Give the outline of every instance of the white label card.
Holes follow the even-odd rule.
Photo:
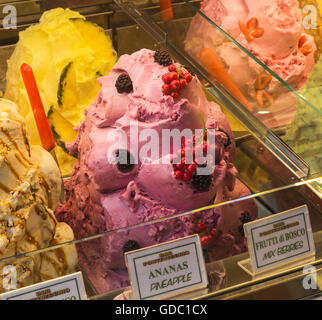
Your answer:
[[[82,274],[81,272],[77,272],[69,275],[57,278],[47,281],[39,283],[19,289],[8,292],[0,295],[0,300],[85,300],[87,299],[84,286]]]
[[[129,252],[125,254],[126,262],[130,276],[134,299],[139,300],[158,299],[172,296],[200,288],[206,287],[208,283],[206,270],[199,235],[191,236],[134,251]]]
[[[265,218],[245,224],[244,228],[247,239],[253,271],[255,273],[274,267],[280,264],[288,263],[314,254],[315,250],[311,226],[307,205],[290,210]]]

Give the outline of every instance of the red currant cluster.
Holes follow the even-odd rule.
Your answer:
[[[169,95],[173,97],[174,99],[178,98],[179,92],[182,88],[186,87],[188,84],[192,79],[192,75],[185,69],[181,67],[178,70],[175,64],[172,64],[168,66],[169,73],[164,74],[162,77],[163,82],[165,83],[162,87],[162,91],[164,95]]]
[[[181,160],[181,162],[174,164],[174,177],[177,179],[181,179],[186,182],[190,181],[195,173],[198,166],[204,165],[198,160],[197,155],[203,155],[207,152],[208,146],[206,141],[207,139],[207,131],[205,130],[203,137],[199,137],[199,140],[194,134],[192,140],[188,139],[187,140],[183,140],[182,145],[177,151],[177,155]],[[188,159],[192,159],[194,163],[186,163]]]
[[[196,232],[199,233],[202,246],[205,246],[209,244],[214,238],[218,236],[218,231],[217,229],[213,227],[214,228],[207,227],[205,223],[202,221],[198,221],[196,224]]]

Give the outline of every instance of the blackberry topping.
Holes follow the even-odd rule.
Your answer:
[[[243,224],[238,226],[238,230],[242,237],[246,236],[245,235],[244,233]]]
[[[245,236],[244,231],[243,224],[247,223],[251,221],[251,219],[248,212],[246,211],[242,213],[239,219],[240,220],[242,224],[238,227],[239,232],[243,237]]]
[[[249,213],[246,211],[242,213],[240,217],[240,221],[243,223],[247,223],[251,221],[251,219]]]
[[[154,55],[154,61],[163,66],[168,66],[172,64],[172,59],[168,52],[166,50],[160,49],[162,50],[157,50]]]
[[[122,150],[122,149],[116,151],[116,157],[118,158],[119,162],[117,162],[117,166],[118,170],[124,173],[128,173],[128,172],[132,171],[135,166],[135,162],[133,157],[129,151],[127,150]]]
[[[186,65],[185,64],[184,69],[185,69],[193,76],[197,75],[195,73],[190,66]]]
[[[131,93],[129,92],[133,91],[133,87],[131,79],[127,74],[121,74],[117,79],[116,84],[115,82],[115,86],[117,89],[118,93]]]
[[[201,192],[209,191],[212,181],[212,176],[210,175],[194,175],[192,178],[192,185],[195,190]]]
[[[220,128],[219,127],[218,131],[223,132],[227,137],[227,142],[224,146],[226,147],[230,145],[231,143],[231,139],[227,132]]]
[[[129,240],[124,244],[123,249],[123,253],[124,253],[135,250],[140,249],[140,247],[136,241],[134,240]]]

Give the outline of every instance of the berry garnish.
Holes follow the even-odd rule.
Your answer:
[[[172,82],[171,80],[170,87],[172,91],[172,92],[176,92],[180,87],[180,83],[179,80],[173,80]]]
[[[191,164],[187,166],[187,171],[191,173],[194,173],[196,170],[196,165],[195,164]]]
[[[203,246],[208,244],[212,239],[212,238],[206,235],[205,235],[200,238],[201,242],[201,243]]]
[[[165,84],[169,84],[171,89],[170,92],[168,90],[164,90],[164,86],[162,87],[162,91],[164,95],[169,95],[176,99],[178,98],[180,90],[186,87],[188,84],[192,79],[192,75],[185,69],[181,67],[178,69],[175,64],[171,63],[168,67],[169,72],[163,75],[162,74],[162,79]]]
[[[183,140],[182,145],[183,147],[187,147],[192,148],[193,147],[193,143],[191,139],[186,139],[188,140]]]
[[[186,73],[184,76],[184,78],[188,83],[191,82],[192,78],[192,75],[190,73]]]
[[[214,238],[215,237],[218,235],[218,230],[216,228],[212,228],[211,230],[211,234]]]
[[[196,229],[199,231],[203,231],[206,227],[205,223],[203,221],[199,221],[196,225]]]
[[[135,162],[133,157],[129,151],[128,150],[120,149],[116,151],[116,156],[118,159],[117,166],[118,170],[124,173],[128,173],[128,172],[132,171],[135,166]]]
[[[191,176],[189,172],[185,171],[183,176],[183,180],[186,182],[190,181],[191,180]]]
[[[170,72],[169,74],[170,82],[171,82],[178,79],[178,74],[175,72]]]
[[[162,49],[161,50],[157,50],[154,55],[154,61],[163,66],[168,66],[172,64],[172,59],[168,52],[166,50]]]
[[[212,223],[207,223],[201,220],[198,220],[195,225],[195,231],[199,234],[202,246],[205,246],[211,242],[214,238],[218,237],[219,233]]]
[[[179,179],[183,179],[184,175],[183,171],[179,170],[176,170],[174,173],[175,178],[181,180]]]
[[[195,76],[195,74],[191,67],[189,66],[184,66],[184,69],[193,76]]]
[[[131,93],[129,92],[133,91],[133,87],[131,79],[127,74],[121,74],[117,79],[116,84],[115,82],[115,86],[117,89],[118,93]]]
[[[197,175],[197,167],[205,167],[207,162],[203,157],[208,150],[208,145],[206,141],[204,141],[205,134],[197,136],[193,135],[192,139],[181,139],[181,147],[177,149],[176,154],[176,159],[181,162],[177,164],[173,164],[174,176],[176,178],[181,179],[190,184],[192,188],[199,192],[208,192],[212,182],[212,175]],[[206,129],[204,127],[204,133],[206,133]]]
[[[171,92],[170,95],[173,99],[177,99],[178,97],[178,93],[176,92]]]
[[[182,78],[180,80],[180,87],[181,89],[187,86],[188,84],[187,80]]]
[[[171,91],[171,89],[169,85],[168,84],[164,84],[162,87],[162,90],[163,94],[168,95]]]
[[[243,223],[247,223],[251,221],[251,219],[249,213],[246,211],[245,211],[241,214],[240,219],[240,221]]]
[[[203,152],[206,153],[207,152],[207,148],[208,148],[207,142],[203,142],[202,149],[203,147]]]
[[[179,170],[180,170],[184,169],[185,165],[186,164],[180,163],[179,163],[175,165],[175,168]]]
[[[238,229],[242,237],[243,236],[246,234],[244,234],[244,230],[243,225],[246,223],[250,222],[251,220],[249,213],[246,211],[244,211],[241,215],[239,219],[240,220],[242,224],[240,225],[239,225]]]
[[[136,241],[134,240],[129,240],[124,244],[123,249],[123,251],[124,253],[135,250],[140,249],[140,247]]]
[[[171,82],[171,78],[169,73],[167,73],[163,75],[162,78],[162,79],[165,84],[169,84]]]
[[[209,191],[212,181],[212,176],[210,175],[194,175],[192,179],[192,185],[195,190],[199,192],[204,192]]]
[[[241,236],[244,237],[245,235],[244,231],[243,224],[242,224],[238,226],[238,230]]]
[[[177,72],[177,68],[175,64],[172,64],[168,66],[168,70],[171,72]]]
[[[203,154],[203,146],[199,145],[195,145],[193,148],[193,152],[194,158],[195,160],[197,156],[202,156]]]

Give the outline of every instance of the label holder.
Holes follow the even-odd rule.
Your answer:
[[[245,259],[237,262],[238,266],[251,276],[253,279],[257,279],[269,276],[270,275],[276,274],[277,271],[282,273],[288,270],[295,269],[299,268],[315,261],[315,248],[313,239],[311,226],[309,217],[307,205],[304,205],[299,207],[292,209],[267,217],[244,224],[244,231],[247,238],[248,247],[249,247],[250,258]],[[250,240],[249,232],[248,231],[252,225],[256,224],[260,221],[265,222],[269,220],[273,217],[280,217],[284,215],[289,214],[293,212],[297,213],[303,211],[307,218],[308,225],[306,231],[310,238],[309,242],[312,244],[312,248],[310,252],[301,256],[297,258],[292,258],[285,262],[281,262],[270,267],[266,267],[261,270],[254,270],[253,266],[254,262],[251,257],[255,257],[254,256],[254,251],[253,244]]]
[[[69,290],[67,295],[69,296],[74,293],[73,288],[77,294],[75,296],[76,299],[70,299],[73,300],[87,300],[87,295],[85,289],[82,273],[80,272],[76,272],[71,274],[70,274],[45,281],[34,284],[0,294],[0,300],[31,300],[37,298],[37,292],[44,291],[50,289],[55,288],[55,290],[61,290],[59,289],[63,284],[64,288],[68,282],[70,282],[70,286],[65,287]],[[38,300],[62,300],[60,299],[55,299],[46,298]],[[52,296],[53,297],[57,296],[54,293]],[[50,295],[52,293],[47,293]],[[63,295],[63,293],[60,294]]]
[[[203,272],[203,282],[198,286],[193,287],[189,288],[184,288],[177,292],[171,293],[166,294],[156,298],[160,300],[190,299],[195,298],[199,296],[208,292],[208,281],[205,262],[204,257],[201,246],[200,239],[199,235],[195,234],[196,235],[192,235],[178,239],[173,240],[152,246],[143,248],[141,249],[135,250],[125,253],[125,262],[128,269],[131,283],[131,286],[122,294],[124,298],[130,300],[137,299],[134,294],[133,289],[133,284],[134,278],[130,271],[129,266],[128,255],[152,249],[156,249],[162,246],[166,245],[170,245],[186,240],[192,240],[196,241],[197,246],[200,251],[199,252],[200,263],[199,266]],[[171,248],[166,249],[171,251]]]
[[[284,272],[292,269],[299,268],[315,261],[315,255],[314,253],[307,256],[299,258],[295,260],[271,267],[266,269],[262,271],[254,272],[252,267],[252,263],[250,258],[242,260],[237,262],[238,266],[251,276],[253,279],[257,279],[266,277],[270,275],[276,274],[277,270],[279,272]]]

